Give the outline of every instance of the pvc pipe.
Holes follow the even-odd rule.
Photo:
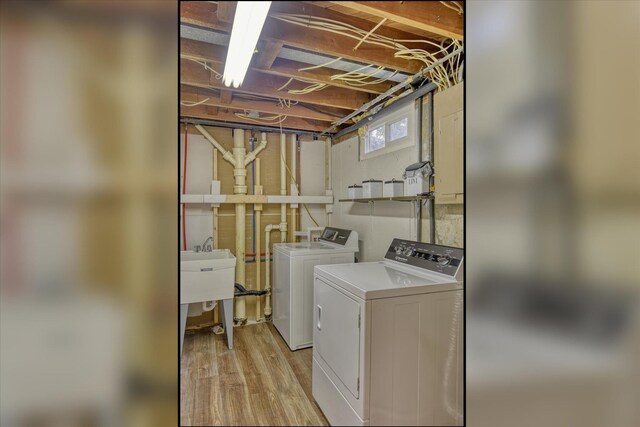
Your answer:
[[[252,146],[252,152],[249,153],[246,157],[244,161],[245,166],[254,161],[256,157],[261,151],[265,149],[267,144],[266,133],[262,132],[264,133],[261,133],[261,142],[259,146],[254,150]]]
[[[280,182],[280,194],[284,196],[287,194],[286,189],[286,137],[284,133],[280,133],[280,138],[281,167]],[[280,232],[281,236],[281,242],[286,242],[287,225],[286,220],[286,203],[281,203],[281,221],[279,227]]]
[[[256,248],[254,251],[254,255],[261,252],[260,232],[261,218],[261,206],[256,212],[254,204],[255,220],[255,227],[254,231],[257,230],[255,234],[255,244]],[[254,194],[257,193],[260,186],[260,159],[258,158],[254,161],[255,167],[255,175]],[[261,290],[261,285],[260,281],[261,273],[261,260],[260,256],[257,256],[256,261],[256,290]],[[256,300],[256,322],[260,317],[261,297],[257,295]]]
[[[298,195],[299,191],[298,185],[295,181],[295,177],[297,176],[297,139],[296,134],[291,134],[292,152],[292,174],[295,187],[295,195],[292,191],[290,195],[294,196]],[[294,243],[296,239],[295,234],[297,228],[297,208],[292,207],[291,212],[291,237],[289,240]]]
[[[188,133],[188,126],[185,126],[184,139],[184,154],[183,173],[183,177],[182,194],[184,195],[186,192],[187,165]],[[183,250],[187,251],[186,232],[186,204],[182,203],[182,223],[183,245]]]
[[[218,249],[219,236],[218,235],[218,223],[219,219],[218,214],[218,207],[213,207],[213,248]],[[213,148],[213,154],[212,152],[213,160],[213,180],[218,180],[218,150],[215,148]],[[219,322],[219,309],[215,309],[213,315],[214,324]]]
[[[234,194],[247,194],[245,158],[246,150],[245,145],[244,130],[236,128],[233,132],[234,149],[233,147],[234,165],[235,165],[234,172],[235,183],[234,188]],[[245,247],[246,207],[245,203],[239,203],[235,205],[236,220],[235,245],[236,251],[235,255],[237,260],[245,260]],[[245,302],[245,297],[237,297],[235,300],[235,310],[234,321],[240,324],[246,323]],[[236,262],[235,282],[245,286],[245,262]]]
[[[268,291],[266,295],[265,304],[265,311],[264,309],[265,318],[270,318],[272,314],[271,299],[270,269],[270,232],[273,230],[280,230],[280,225],[269,224],[265,228],[265,268],[266,272],[265,289]]]
[[[234,166],[235,166],[235,161],[234,157],[232,153],[226,150],[200,125],[197,124],[195,125],[198,130],[215,148],[219,150],[225,160],[226,160]]]

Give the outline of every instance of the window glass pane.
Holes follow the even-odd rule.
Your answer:
[[[385,147],[385,126],[383,125],[369,131],[367,134],[365,149],[366,153],[380,149]]]
[[[392,141],[408,136],[408,119],[406,117],[398,121],[391,123],[389,127],[389,133],[390,135],[389,140]]]

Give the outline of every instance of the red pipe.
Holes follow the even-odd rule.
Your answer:
[[[245,256],[248,257],[254,257],[258,254],[254,253],[245,253]],[[259,255],[264,256],[267,254],[264,252]]]
[[[189,127],[185,126],[184,149],[183,177],[182,195],[184,195],[186,191],[187,164],[187,159],[188,137],[188,128]],[[186,220],[185,216],[186,212],[186,204],[182,202],[182,223],[183,245],[183,250],[187,250],[186,235]]]

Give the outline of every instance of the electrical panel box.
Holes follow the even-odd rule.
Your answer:
[[[434,154],[435,158],[434,171],[434,176],[436,203],[447,204],[463,203],[464,188],[464,82],[434,95]]]

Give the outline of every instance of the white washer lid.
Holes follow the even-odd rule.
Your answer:
[[[353,253],[357,252],[357,248],[334,245],[317,242],[300,242],[298,243],[280,243],[274,244],[274,251],[278,251],[283,252],[289,256],[298,256],[320,254],[325,254],[331,251],[336,252]]]
[[[315,266],[315,271],[317,275],[360,298],[365,300],[446,291],[451,290],[462,289],[462,284],[454,279],[437,273],[425,272],[420,272],[416,269],[397,266],[384,262],[368,262],[363,263],[328,265]]]

